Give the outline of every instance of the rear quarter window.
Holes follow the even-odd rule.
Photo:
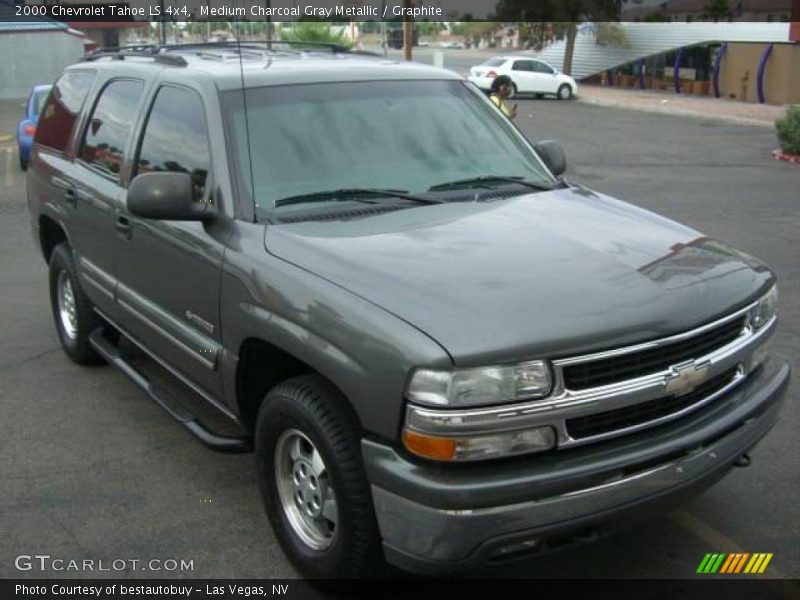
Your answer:
[[[35,138],[36,143],[61,152],[66,151],[71,136],[86,99],[88,92],[95,77],[95,71],[67,71],[55,84],[40,117]]]

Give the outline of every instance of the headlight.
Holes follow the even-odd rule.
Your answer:
[[[543,397],[551,391],[552,383],[549,366],[545,361],[538,360],[513,365],[466,369],[442,370],[433,370],[421,369],[414,372],[407,388],[407,398],[413,402],[426,405],[456,407],[472,406]]]
[[[778,298],[778,290],[775,284],[767,294],[762,297],[750,311],[749,316],[749,322],[753,329],[757,330],[772,319],[776,314]]]

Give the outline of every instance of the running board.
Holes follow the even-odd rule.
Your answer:
[[[207,429],[187,407],[158,388],[139,371],[122,357],[118,350],[103,334],[103,328],[98,328],[90,334],[90,343],[93,349],[104,358],[107,362],[127,376],[139,387],[157,404],[173,418],[177,421],[205,446],[213,450],[226,453],[244,453],[252,450],[251,438],[219,435]]]

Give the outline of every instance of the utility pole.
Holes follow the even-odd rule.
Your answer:
[[[410,15],[410,11],[412,4],[411,0],[403,0],[403,6],[405,14],[403,24],[404,54],[404,58],[407,62],[412,60],[413,30],[413,20]]]
[[[384,58],[388,57],[387,37],[386,32],[387,34],[386,21],[382,18],[380,22],[381,38],[381,44]],[[381,15],[384,15],[386,11],[386,0],[383,0],[382,5],[381,11]]]
[[[271,48],[272,35],[271,16],[270,17],[271,0],[265,0],[265,6],[267,10],[266,23],[266,40],[268,44],[268,48],[272,49]]]
[[[165,13],[164,0],[159,0],[160,13],[159,18],[160,22],[159,25],[159,37],[161,46],[166,44],[166,34],[165,17]]]

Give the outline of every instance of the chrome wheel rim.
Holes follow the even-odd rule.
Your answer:
[[[295,534],[308,546],[315,550],[324,550],[333,542],[337,529],[338,509],[330,474],[317,448],[306,435],[295,429],[290,429],[283,432],[278,439],[275,450],[275,471],[276,485],[283,513]]]
[[[75,298],[71,281],[67,272],[63,270],[58,274],[57,289],[57,296],[59,317],[62,329],[67,338],[71,340],[76,339],[78,330],[77,313]]]

